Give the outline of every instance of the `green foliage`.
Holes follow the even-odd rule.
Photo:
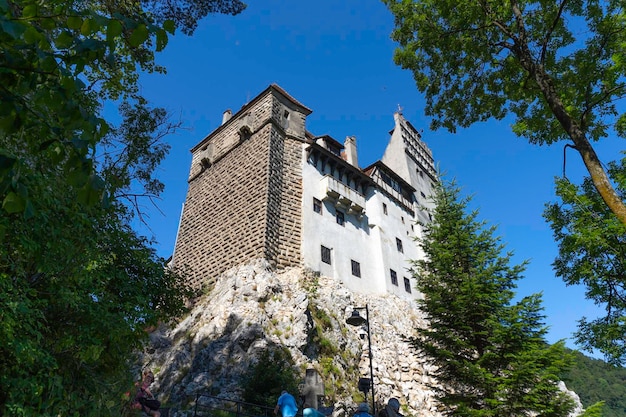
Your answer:
[[[585,411],[578,417],[607,417],[607,416],[604,412],[604,406],[605,406],[604,402],[598,402],[585,409]]]
[[[452,416],[511,416],[526,415],[532,412],[548,416],[567,416],[573,406],[572,400],[558,389],[559,374],[567,368],[571,359],[560,342],[549,347],[544,339],[546,329],[542,322],[540,295],[534,294],[513,303],[515,282],[520,279],[525,265],[509,266],[512,253],[501,254],[504,248],[499,239],[493,236],[495,229],[476,220],[477,212],[466,213],[468,199],[459,199],[459,190],[454,184],[441,182],[435,191],[434,200],[433,222],[424,226],[424,236],[419,242],[426,256],[423,260],[414,261],[414,276],[417,281],[417,288],[425,296],[419,303],[428,320],[428,328],[418,329],[417,336],[409,339],[417,352],[435,366],[434,376],[441,385],[432,386],[444,408],[444,414]]]
[[[51,177],[40,183],[30,182],[31,187],[47,200],[36,200],[34,213],[30,220],[0,216],[0,227],[3,231],[0,249],[0,358],[0,409],[14,415],[66,415],[77,411],[84,415],[99,415],[119,414],[117,398],[132,385],[128,366],[135,359],[132,353],[146,336],[144,328],[180,314],[184,311],[184,301],[188,294],[181,276],[166,268],[165,260],[157,257],[145,239],[134,234],[127,224],[116,215],[119,209],[94,207],[85,212],[71,191],[56,187],[46,194],[39,187],[49,187]]]
[[[311,334],[311,344],[317,347],[319,355],[323,357],[333,357],[340,351],[331,340],[324,336],[324,331],[333,330],[333,324],[331,319],[327,312],[321,309],[316,305],[312,303],[310,311],[314,324]]]
[[[269,407],[274,406],[282,390],[286,390],[296,397],[298,392],[298,385],[300,381],[295,364],[288,350],[284,348],[278,348],[274,349],[267,349],[260,355],[258,360],[254,365],[250,367],[247,374],[243,377],[242,384],[243,391],[242,395],[243,401],[253,404]]]
[[[597,413],[603,417],[626,417],[626,368],[612,365],[604,361],[587,357],[579,352],[574,352],[574,365],[562,375],[562,380],[566,383],[567,387],[578,394],[583,405],[588,413]]]
[[[391,37],[401,45],[395,52],[395,63],[413,72],[418,89],[426,95],[426,113],[433,117],[432,128],[443,127],[451,131],[491,118],[501,119],[511,112],[516,118],[514,133],[527,137],[531,143],[546,144],[569,138],[567,130],[561,123],[570,118],[593,140],[604,138],[619,114],[616,103],[625,95],[626,60],[622,59],[626,35],[623,3],[619,0],[599,2],[592,0],[561,2],[526,0],[511,2],[489,1],[485,2],[438,0],[383,0],[395,17],[395,29]]]
[[[617,364],[626,364],[626,240],[626,228],[607,208],[590,180],[586,179],[581,186],[576,186],[565,179],[557,180],[556,194],[563,202],[547,204],[544,217],[550,222],[555,239],[559,244],[559,254],[553,265],[556,273],[569,285],[583,284],[586,289],[586,297],[605,308],[606,315],[590,321],[584,317],[579,321],[579,329],[576,335],[577,343],[588,351],[598,350],[603,353],[608,361]],[[623,159],[620,164],[614,163],[609,164],[608,172],[622,198],[626,197],[626,165]]]
[[[584,240],[590,243],[595,235],[605,242],[595,248],[612,244],[602,234],[617,237],[626,225],[626,210],[623,180],[611,175],[597,156],[592,143],[613,134],[626,138],[626,114],[623,107],[626,94],[626,61],[624,53],[626,42],[626,23],[623,0],[605,0],[555,1],[521,0],[510,2],[489,1],[413,0],[383,0],[395,17],[395,29],[391,37],[400,44],[395,53],[395,63],[412,71],[418,88],[426,97],[426,114],[432,117],[432,128],[445,128],[452,132],[477,122],[510,116],[514,118],[513,131],[537,145],[550,144],[565,140],[572,142],[589,172],[590,179],[583,187],[594,187],[600,198],[593,203],[607,206],[610,212],[598,207],[593,208],[608,223],[604,226],[590,218],[582,223],[599,224],[595,232],[588,226]],[[609,265],[611,256],[592,256],[601,263],[591,268],[592,261],[585,263],[589,271],[572,270],[573,258],[583,257],[573,247],[580,248],[588,243],[572,243],[583,236],[573,223],[556,238],[561,242],[561,254],[555,265],[566,282],[587,284],[587,297],[607,307],[607,322],[582,320],[578,337],[584,348],[596,348],[619,361],[624,357],[624,313],[619,306],[624,304],[624,275],[614,275],[621,267]],[[624,240],[620,237],[617,242],[616,259],[624,259],[621,249]],[[576,235],[568,240],[564,235],[570,231]],[[558,192],[566,193],[562,183]],[[572,263],[567,269],[559,264]],[[611,220],[610,211],[617,219]]]
[[[170,0],[163,2],[28,0],[0,0],[0,231],[0,415],[23,416],[102,416],[122,414],[122,394],[133,386],[129,365],[135,361],[133,354],[147,336],[145,328],[181,315],[189,294],[181,274],[166,267],[166,261],[156,255],[151,242],[135,233],[129,224],[139,196],[158,197],[163,187],[153,173],[169,149],[159,140],[178,126],[168,122],[165,111],[151,108],[138,93],[138,71],[164,71],[154,63],[154,54],[164,48],[177,27],[190,34],[197,19],[212,11],[240,12],[239,1]],[[102,118],[102,102],[116,99],[122,121],[117,127]]]

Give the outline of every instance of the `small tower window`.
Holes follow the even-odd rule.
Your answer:
[[[289,127],[290,114],[288,110],[284,110],[283,115],[282,121],[282,125],[284,129],[288,129]]]

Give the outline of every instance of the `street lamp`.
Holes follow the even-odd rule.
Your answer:
[[[366,303],[365,307],[354,307],[351,316],[346,319],[346,323],[353,326],[361,326],[366,323],[368,342],[369,355],[370,375],[370,382],[372,401],[372,406],[373,416],[376,416],[375,394],[374,387],[374,379],[373,368],[372,355],[371,338],[368,306]],[[364,318],[359,314],[359,310],[365,310],[366,317]]]

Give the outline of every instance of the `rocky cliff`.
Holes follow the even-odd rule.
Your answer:
[[[403,338],[411,335],[425,323],[415,305],[391,295],[367,296],[350,292],[338,281],[296,268],[273,273],[265,261],[260,260],[227,271],[206,294],[196,301],[190,315],[173,326],[162,326],[151,334],[151,344],[146,349],[142,362],[156,373],[155,390],[169,404],[186,404],[198,392],[210,392],[224,398],[239,399],[241,394],[241,379],[263,350],[273,345],[286,346],[300,369],[314,368],[321,374],[325,384],[327,405],[335,405],[334,416],[350,415],[356,406],[354,400],[359,376],[369,377],[369,364],[367,338],[362,338],[362,330],[347,325],[345,321],[354,307],[368,305],[377,404],[383,404],[391,396],[399,399],[407,416],[435,417],[439,415],[427,384],[432,382],[428,365],[420,361]],[[333,348],[331,358],[321,353],[318,345],[320,334]],[[328,371],[329,358],[334,372]],[[325,317],[321,324],[319,316]]]

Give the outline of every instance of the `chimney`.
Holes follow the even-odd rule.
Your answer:
[[[356,138],[353,136],[347,136],[344,143],[345,153],[345,158],[347,162],[354,166],[358,168],[357,152],[356,145]]]
[[[228,110],[224,111],[222,121],[222,125],[226,123],[232,116],[232,112],[230,109],[226,109]]]

